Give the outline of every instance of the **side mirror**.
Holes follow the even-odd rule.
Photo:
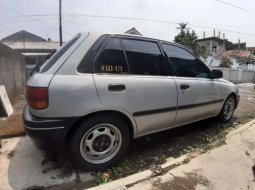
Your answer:
[[[223,72],[219,70],[212,70],[211,75],[210,73],[211,79],[216,79],[224,77],[223,76]]]

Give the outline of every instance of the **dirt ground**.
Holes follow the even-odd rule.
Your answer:
[[[159,164],[165,163],[166,158],[175,157],[175,158],[187,153],[191,153],[194,157],[217,146],[224,144],[226,134],[232,129],[238,127],[238,124],[247,122],[254,118],[255,118],[255,95],[254,84],[239,84],[239,89],[241,97],[239,105],[234,114],[234,116],[231,122],[226,124],[218,123],[215,118],[209,119],[203,121],[177,128],[135,139],[131,144],[122,161],[114,166],[105,171],[94,173],[88,172],[93,175],[95,180],[88,186],[93,186],[102,183],[101,178],[103,172],[109,172],[112,180],[117,179],[134,173],[155,167]],[[11,136],[16,136],[24,133],[24,129],[21,121],[21,114],[25,101],[21,100],[14,107],[15,113],[7,120],[0,121],[0,137]],[[70,164],[68,154],[61,155],[61,163],[55,158],[60,155],[50,155],[45,157],[60,169],[66,168],[66,165]],[[81,181],[77,180],[75,186],[82,184],[82,177],[78,177]]]
[[[15,136],[25,135],[24,127],[22,121],[22,113],[24,106],[26,103],[25,99],[23,98],[22,98],[18,100],[14,106],[13,105],[14,113],[8,118],[0,118],[0,138],[14,137]]]

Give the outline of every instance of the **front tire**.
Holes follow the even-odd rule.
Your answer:
[[[219,115],[219,120],[222,122],[229,122],[231,119],[233,115],[236,105],[236,100],[234,96],[235,95],[230,95],[226,100]]]
[[[76,167],[88,170],[95,170],[93,171],[103,170],[120,160],[123,155],[128,147],[130,141],[130,137],[129,126],[120,118],[115,117],[111,115],[98,115],[88,119],[79,126],[71,138],[69,145],[69,150],[71,158]]]

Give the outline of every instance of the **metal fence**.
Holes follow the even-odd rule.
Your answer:
[[[243,68],[235,69],[230,68],[214,67],[210,68],[213,69],[217,69],[222,71],[223,73],[223,78],[230,81],[234,83],[246,83],[255,82],[255,70],[241,69]]]

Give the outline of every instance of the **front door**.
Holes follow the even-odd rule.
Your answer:
[[[180,47],[169,44],[163,44],[163,48],[168,56],[172,66],[174,78],[177,86],[178,98],[178,108],[176,120],[174,125],[180,125],[191,122],[210,117],[215,116],[219,113],[221,107],[224,100],[220,98],[221,96],[221,89],[219,83],[218,83],[210,78],[210,70],[198,59],[188,51]]]

